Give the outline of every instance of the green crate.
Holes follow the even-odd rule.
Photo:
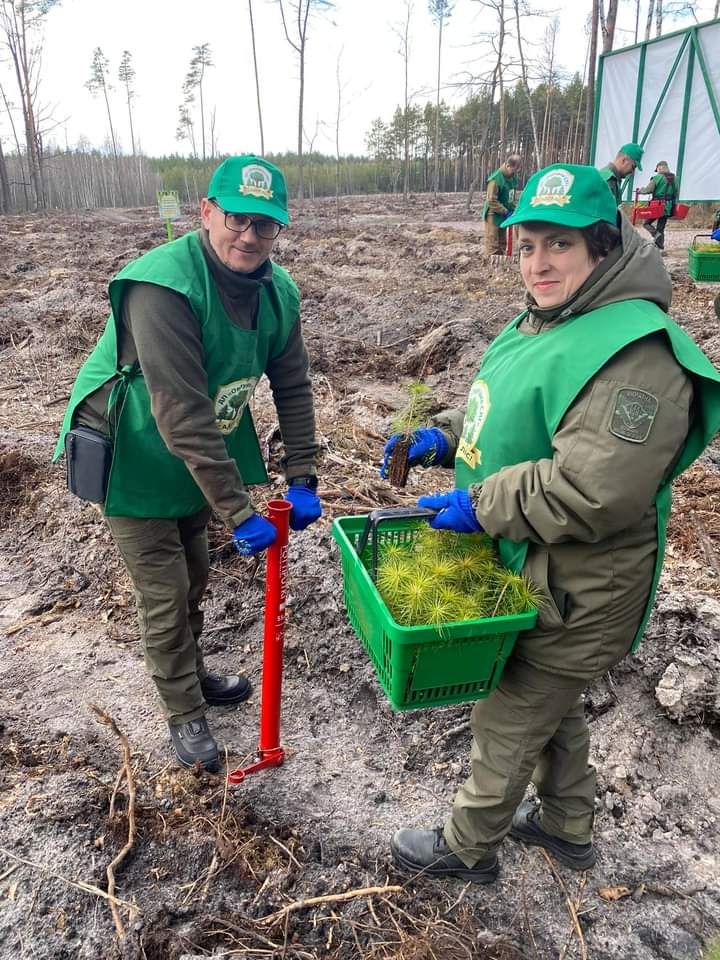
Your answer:
[[[534,628],[537,618],[537,611],[511,616],[496,617],[431,626],[402,626],[395,621],[372,580],[363,560],[358,556],[355,547],[365,527],[366,516],[337,517],[331,530],[340,550],[344,584],[344,597],[349,621],[370,657],[380,682],[393,708],[403,710],[471,701],[487,697],[497,684],[520,631]],[[406,542],[413,539],[421,525],[416,519],[385,522],[377,531],[378,542]]]
[[[690,277],[696,281],[705,282],[720,282],[720,243],[717,252],[713,252],[699,251],[694,248],[697,237],[693,240],[693,244],[688,249],[688,269]]]

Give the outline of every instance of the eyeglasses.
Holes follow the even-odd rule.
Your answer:
[[[254,219],[248,215],[227,212],[221,209],[216,201],[212,199],[210,201],[224,216],[225,227],[232,232],[243,233],[253,227],[258,237],[263,239],[272,240],[277,238],[282,229],[282,224],[269,219]]]

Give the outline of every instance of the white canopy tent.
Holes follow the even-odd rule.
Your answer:
[[[600,59],[590,162],[601,167],[615,156],[620,146],[628,142],[638,142],[644,147],[643,172],[627,180],[624,199],[631,200],[634,187],[647,183],[658,161],[665,160],[678,177],[680,198],[685,202],[717,202],[720,198],[720,19],[602,55]]]

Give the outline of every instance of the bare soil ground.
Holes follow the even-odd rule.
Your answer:
[[[461,197],[402,202],[376,197],[342,200],[338,224],[334,201],[295,207],[293,227],[280,241],[278,259],[292,271],[303,291],[305,332],[312,356],[323,453],[321,490],[327,517],[291,540],[283,712],[284,765],[228,789],[223,777],[182,770],[172,761],[167,732],[144,669],[129,584],[99,514],[65,492],[63,470],[48,463],[73,378],[106,321],[106,280],[122,265],[164,239],[164,227],[148,208],[0,218],[0,823],[0,958],[188,960],[208,956],[422,960],[556,958],[697,960],[720,931],[720,515],[720,446],[716,445],[677,483],[668,559],[655,612],[641,651],[588,691],[587,706],[598,773],[597,868],[580,876],[509,840],[503,845],[501,878],[490,888],[399,877],[389,859],[388,838],[397,826],[440,824],[467,769],[469,704],[393,714],[345,617],[337,552],[329,531],[332,517],[403,502],[452,482],[444,471],[415,471],[402,494],[378,479],[377,466],[392,414],[404,401],[403,384],[420,377],[431,386],[437,407],[461,404],[486,344],[524,303],[517,267],[486,262],[477,215],[466,215]],[[259,691],[263,604],[263,566],[235,555],[222,525],[212,526],[212,577],[206,605],[206,648],[212,669],[248,672]],[[720,331],[711,304],[719,285],[696,285],[687,276],[687,244],[705,225],[670,224],[667,263],[675,285],[674,316],[720,364]],[[234,710],[211,710],[211,722],[233,768],[253,757],[257,741],[259,695]],[[255,493],[258,503],[282,493],[273,406],[265,389],[255,399],[255,414],[270,462],[272,483]],[[106,869],[129,843],[130,850],[115,871],[114,901],[108,899]],[[91,703],[107,713],[128,741],[100,721]],[[190,214],[176,224],[178,234],[198,225]]]

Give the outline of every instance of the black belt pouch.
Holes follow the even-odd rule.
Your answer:
[[[65,451],[67,467],[67,484],[69,491],[82,499],[96,503],[104,503],[107,491],[107,486],[111,463],[113,446],[110,438],[100,432],[85,426],[78,426],[67,432],[65,439]]]

